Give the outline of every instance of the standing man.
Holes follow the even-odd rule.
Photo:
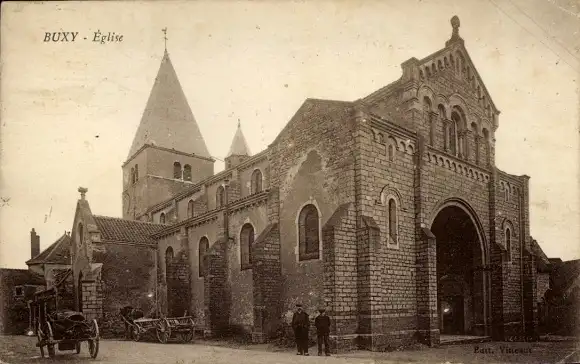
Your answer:
[[[292,327],[294,331],[296,344],[298,349],[297,355],[302,355],[309,356],[308,349],[309,344],[308,341],[308,334],[310,322],[309,321],[309,317],[307,313],[303,311],[301,304],[296,304],[297,310],[294,314],[292,320]]]
[[[319,308],[319,314],[315,320],[315,324],[317,331],[318,355],[321,356],[322,354],[322,346],[324,342],[325,355],[330,357],[329,343],[330,319],[326,312],[324,308]]]

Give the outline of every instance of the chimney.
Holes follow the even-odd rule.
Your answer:
[[[39,235],[37,235],[34,228],[33,227],[30,233],[31,238],[30,242],[31,246],[31,258],[33,258],[40,254],[40,240]]]

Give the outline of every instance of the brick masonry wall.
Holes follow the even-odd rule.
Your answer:
[[[228,270],[228,264],[226,255],[227,245],[227,241],[221,237],[210,247],[210,251],[205,255],[206,267],[206,271],[204,279],[205,319],[205,335],[212,336],[220,336],[226,334],[229,328],[229,317],[231,301],[226,289]]]
[[[266,206],[266,200],[254,205],[230,213],[228,221],[229,225],[229,234],[232,239],[228,245],[228,278],[227,282],[228,292],[231,297],[230,316],[230,326],[238,332],[244,333],[249,336],[253,329],[254,321],[254,289],[253,268],[245,269],[241,270],[241,246],[240,238],[241,230],[244,224],[250,224],[254,230],[254,240],[259,236],[267,225]],[[253,253],[254,246],[251,247]]]
[[[517,177],[498,171],[496,184],[495,195],[496,214],[495,218],[496,232],[496,238],[505,251],[505,255],[502,261],[503,267],[503,298],[504,324],[508,333],[514,335],[522,330],[522,253],[522,249],[525,244],[526,238],[523,234],[523,228],[521,220],[521,195],[522,187],[519,181],[515,180]],[[508,227],[511,232],[511,252],[507,252],[506,233]],[[511,259],[507,258],[511,253]]]
[[[206,322],[205,315],[205,278],[199,275],[199,245],[200,241],[203,237],[207,237],[209,242],[210,247],[216,242],[218,229],[217,224],[217,219],[204,224],[196,226],[187,230],[188,241],[189,245],[189,254],[191,274],[191,301],[192,310],[195,320],[196,326],[201,328],[205,327]]]
[[[270,224],[263,229],[259,236],[257,236],[253,248],[252,272],[253,288],[253,330],[252,334],[254,342],[262,342],[274,336],[280,324],[281,292],[280,286],[281,278],[280,274],[281,270],[279,255],[279,248],[280,242],[278,224]]]
[[[537,302],[541,302],[544,298],[545,294],[550,287],[550,274],[548,273],[538,272],[536,280],[536,298]]]
[[[323,268],[322,259],[298,261],[297,230],[296,219],[302,207],[306,204],[311,203],[317,206],[320,216],[320,229],[340,204],[354,199],[354,169],[352,157],[353,144],[350,105],[346,103],[317,100],[307,100],[270,147],[270,184],[273,191],[269,201],[268,214],[271,222],[279,221],[281,251],[283,312],[288,312],[294,309],[294,303],[299,302],[304,304],[309,314],[313,315],[317,307],[324,304],[323,287]]]

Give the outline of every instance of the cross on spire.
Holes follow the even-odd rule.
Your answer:
[[[167,39],[168,41],[167,34],[167,27],[166,27],[162,29],[162,31],[164,34],[164,43],[165,51],[167,51]]]

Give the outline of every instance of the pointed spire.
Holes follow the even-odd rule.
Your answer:
[[[241,156],[250,156],[251,154],[245,138],[242,132],[241,127],[240,119],[238,119],[238,127],[235,134],[229,151],[227,157],[234,155]]]
[[[199,156],[210,158],[207,147],[181,86],[166,48],[164,55],[137,131],[128,155],[129,160],[138,150],[146,144],[150,144],[190,154],[195,154]]]

